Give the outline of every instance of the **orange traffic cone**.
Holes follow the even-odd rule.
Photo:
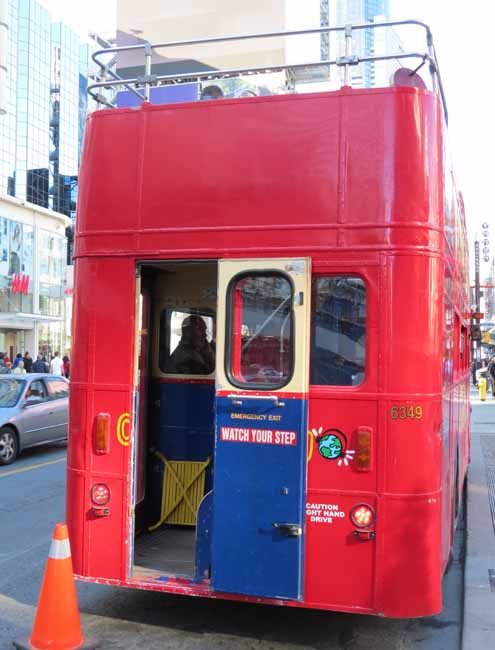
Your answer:
[[[38,603],[37,611],[31,636],[27,641],[14,641],[14,646],[21,650],[90,650],[95,648],[95,644],[85,645],[81,630],[75,584],[74,580],[67,525],[59,523],[55,527]]]

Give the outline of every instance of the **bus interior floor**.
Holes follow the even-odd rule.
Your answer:
[[[190,577],[194,576],[195,570],[195,528],[188,528],[166,527],[154,532],[142,534],[135,540],[134,563],[134,571],[151,570],[160,574],[180,575]]]

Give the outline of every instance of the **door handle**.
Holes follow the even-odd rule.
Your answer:
[[[298,537],[302,536],[302,528],[299,524],[293,523],[280,523],[276,522],[272,524],[274,528],[280,531],[280,533],[286,536],[291,537]]]
[[[248,400],[269,401],[273,402],[273,406],[280,407],[285,406],[285,402],[279,400],[278,396],[274,395],[245,395],[229,394],[227,397],[231,400],[233,405],[242,405],[243,400]]]

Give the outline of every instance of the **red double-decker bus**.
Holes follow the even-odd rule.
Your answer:
[[[357,89],[345,85],[336,91],[154,105],[145,100],[138,108],[101,110],[92,114],[87,122],[81,170],[75,253],[74,331],[68,461],[67,512],[75,574],[82,580],[173,593],[400,617],[433,615],[442,607],[442,577],[448,563],[469,455],[469,359],[467,249],[462,200],[453,183],[445,133],[445,106],[432,49],[423,56],[434,76],[430,90],[413,70],[399,71],[390,87]],[[346,67],[357,62],[349,54],[327,64]],[[146,100],[157,77],[143,77]]]

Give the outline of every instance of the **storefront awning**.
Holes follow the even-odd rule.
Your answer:
[[[9,313],[4,313],[0,314],[0,329],[32,330],[35,323],[62,322],[64,318],[52,316],[47,316],[39,314],[33,314],[18,312],[13,312]]]

